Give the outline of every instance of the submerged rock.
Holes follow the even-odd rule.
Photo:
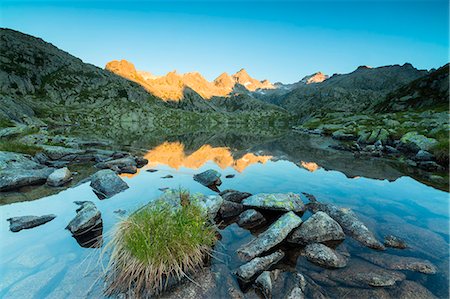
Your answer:
[[[266,220],[263,215],[259,212],[253,209],[249,209],[241,213],[238,220],[238,225],[244,228],[251,229],[257,227],[266,223]]]
[[[74,235],[81,235],[87,233],[102,222],[101,214],[93,202],[89,201],[75,201],[74,203],[80,206],[76,211],[77,215],[70,221],[66,228]]]
[[[405,241],[404,240],[392,235],[386,235],[384,239],[384,244],[386,247],[390,247],[394,248],[403,249],[407,248],[407,245]]]
[[[233,178],[236,176],[233,174],[228,174],[230,175],[226,175],[225,178]]]
[[[91,176],[91,181],[90,185],[98,196],[102,198],[108,198],[129,188],[129,187],[114,171],[107,169],[101,170]]]
[[[326,242],[329,241],[339,241],[345,239],[345,235],[340,225],[334,220],[324,212],[318,211],[303,223],[301,224],[299,228],[295,229],[293,233],[288,240],[290,242],[304,245],[305,244]]]
[[[259,194],[253,195],[243,200],[242,203],[245,206],[249,207],[270,210],[279,211],[283,211],[290,212],[288,211],[298,212],[302,212],[305,210],[305,206],[298,194],[290,193],[282,194],[284,193],[277,193],[271,194],[261,193]]]
[[[51,173],[47,179],[47,184],[50,186],[56,187],[61,186],[72,180],[72,174],[68,168],[64,167],[56,170]]]
[[[244,209],[242,204],[233,202],[232,201],[224,200],[219,210],[219,213],[222,218],[228,218],[236,216],[240,214],[243,210]]]
[[[10,222],[10,230],[13,232],[18,232],[24,229],[28,229],[36,227],[46,223],[56,218],[56,215],[50,214],[49,215],[37,216],[22,216],[9,218],[6,220]]]
[[[369,286],[378,287],[384,287],[391,286],[405,279],[405,274],[398,272],[384,269],[369,263],[356,259],[357,260],[352,259],[345,268],[340,269],[326,270],[322,272],[322,275],[333,281],[353,287],[365,287]]]
[[[410,281],[406,280],[401,282],[399,286],[394,293],[395,294],[395,298],[407,298],[428,299],[435,299],[439,298],[437,297],[427,289],[423,286],[413,281]]]
[[[273,265],[279,262],[286,255],[280,250],[277,251],[267,256],[257,257],[253,259],[247,263],[241,266],[237,269],[236,274],[242,281],[249,282],[253,278],[269,268]]]
[[[300,225],[302,221],[296,214],[292,212],[288,212],[283,215],[276,221],[265,231],[258,236],[257,238],[246,244],[240,247],[237,251],[239,256],[245,260],[249,260],[270,249],[282,242],[288,235],[292,230]]]
[[[164,179],[168,179],[173,178],[173,175],[167,175],[160,178]]]
[[[314,197],[308,197],[311,201],[308,205],[310,209],[314,212],[321,211],[326,213],[332,218],[337,221],[344,231],[362,244],[370,248],[381,250],[385,249],[384,245],[378,241],[370,230],[358,219],[356,215],[352,210],[343,208],[339,208],[332,204],[325,204],[318,202]]]
[[[194,175],[194,180],[209,188],[213,190],[213,191],[220,192],[217,187],[221,185],[222,183],[220,178],[222,174],[214,170],[210,169],[201,173],[197,174]]]
[[[420,272],[426,274],[435,274],[437,270],[436,266],[427,260],[423,260],[416,258],[412,257],[398,256],[385,253],[380,253],[376,254],[362,254],[358,255],[372,263],[385,268],[393,270],[407,270],[416,272]]]
[[[327,267],[332,268],[344,268],[347,264],[347,260],[341,255],[334,250],[322,244],[318,243],[314,243],[312,244],[308,244],[305,248],[305,255],[308,260],[318,265]]]
[[[219,193],[219,194],[224,200],[240,203],[246,198],[247,198],[253,194],[246,192],[242,192],[235,190],[228,189]]]

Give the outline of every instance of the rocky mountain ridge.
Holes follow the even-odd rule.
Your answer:
[[[260,81],[251,77],[244,68],[231,76],[224,72],[211,82],[207,81],[199,72],[189,72],[184,74],[180,74],[175,71],[170,72],[163,76],[156,76],[148,72],[136,70],[135,65],[126,60],[114,60],[106,64],[105,69],[139,84],[152,94],[166,101],[179,101],[184,99],[184,90],[188,88],[196,92],[204,99],[210,99],[215,96],[223,97],[232,94],[235,89],[238,89],[252,92],[259,89],[275,89],[274,85],[267,80]]]

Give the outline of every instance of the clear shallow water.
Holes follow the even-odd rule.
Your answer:
[[[137,175],[124,177],[130,188],[114,197],[99,201],[87,183],[38,200],[0,206],[0,298],[101,298],[101,267],[98,263],[101,249],[82,248],[64,227],[75,215],[76,206],[72,201],[81,200],[90,200],[94,202],[102,214],[106,242],[108,233],[121,216],[113,212],[119,209],[131,212],[160,195],[159,187],[186,188],[192,191],[210,194],[215,193],[194,181],[191,175],[210,168],[220,171],[223,175],[236,174],[231,180],[223,177],[221,190],[232,189],[254,193],[269,192],[305,192],[313,194],[322,202],[331,202],[343,207],[351,207],[380,239],[387,234],[393,234],[404,238],[412,248],[404,251],[388,249],[387,253],[418,257],[429,260],[439,267],[438,273],[434,275],[414,274],[406,272],[408,280],[417,281],[440,298],[448,296],[449,238],[449,193],[432,188],[406,176],[381,160],[356,160],[352,157],[326,150],[318,141],[309,139],[290,146],[270,143],[249,148],[229,150],[223,146],[196,146],[188,150],[180,143],[163,143],[151,149],[146,156],[151,158],[151,164],[143,168],[157,168],[157,172],[152,173],[141,170]],[[252,239],[253,235],[234,224],[224,229],[221,240],[216,250],[224,254],[221,259],[225,262],[213,261],[213,268],[219,271],[234,270],[242,263],[236,258],[235,251],[240,245]],[[7,218],[24,215],[41,215],[55,213],[58,218],[39,227],[14,233],[10,232]],[[326,275],[326,271],[307,262],[303,257],[299,257],[295,250],[291,250],[285,262],[279,266],[291,270],[297,270],[308,275]],[[353,262],[362,262],[357,256],[362,253],[375,251],[362,247],[349,237],[338,249],[350,252]],[[332,287],[316,280],[330,295],[339,294],[341,285]],[[168,174],[174,175],[173,179],[161,179]],[[306,220],[310,214],[306,213],[302,218]],[[251,289],[248,294],[255,295]]]

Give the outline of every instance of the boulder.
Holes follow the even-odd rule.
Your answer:
[[[149,160],[142,157],[137,157],[135,158],[136,166],[137,168],[141,168],[146,165],[147,165],[149,161],[147,161]]]
[[[253,195],[243,200],[242,203],[244,206],[249,207],[268,210],[280,211],[284,211],[289,212],[289,211],[298,212],[302,212],[305,210],[305,206],[298,194],[290,193],[283,194],[281,193],[261,193],[259,194]]]
[[[250,209],[243,212],[239,215],[238,224],[240,226],[244,228],[251,229],[262,225],[266,223],[266,220],[263,215],[259,212],[253,209]]]
[[[381,250],[385,249],[384,245],[378,241],[372,232],[358,219],[356,215],[352,210],[344,208],[339,208],[332,204],[324,204],[319,202],[313,197],[309,197],[311,202],[307,206],[314,212],[322,211],[327,214],[336,221],[337,221],[344,231],[347,234],[351,236],[362,244],[370,248]]]
[[[56,187],[61,186],[72,180],[72,174],[68,168],[64,167],[65,168],[61,168],[54,171],[48,176],[47,180],[47,184],[50,186]]]
[[[294,231],[288,240],[289,242],[303,245],[313,243],[318,243],[330,241],[340,241],[345,239],[345,235],[340,225],[334,220],[324,212],[319,211],[316,213],[303,223],[296,229]]]
[[[423,286],[413,281],[411,281],[405,280],[400,283],[398,288],[394,291],[394,294],[395,298],[409,298],[414,299],[412,298],[421,299],[435,299],[439,298],[437,297],[426,288]]]
[[[109,169],[122,173],[132,168],[136,170],[137,164],[134,158],[130,156],[129,156],[121,158],[98,163],[94,166],[101,169]],[[135,173],[137,172],[132,172]]]
[[[108,198],[129,188],[129,187],[114,171],[107,169],[101,170],[92,175],[90,185],[93,189],[96,194],[101,198]]]
[[[234,217],[240,214],[243,210],[243,205],[239,203],[231,202],[233,201],[224,200],[219,210],[219,213],[222,218],[227,218]]]
[[[356,140],[357,138],[352,134],[344,132],[346,131],[339,130],[332,133],[332,138],[338,140],[347,141],[352,140]]]
[[[11,222],[10,223],[10,230],[13,232],[18,232],[23,229],[28,229],[36,227],[46,223],[56,218],[56,215],[50,214],[49,215],[37,216],[24,216],[8,218],[7,221]]]
[[[405,241],[404,240],[392,235],[386,235],[384,239],[384,244],[386,247],[390,247],[394,248],[403,249],[407,248],[407,245]]]
[[[444,171],[445,169],[445,168],[433,161],[421,161],[417,163],[417,166],[422,169],[428,171]]]
[[[63,159],[67,160],[72,160],[79,155],[86,153],[86,151],[72,148],[70,148],[59,146],[43,145],[42,147],[45,154],[52,160],[58,160]]]
[[[347,264],[347,260],[341,255],[334,250],[322,244],[318,243],[314,243],[312,244],[308,244],[305,248],[305,256],[309,261],[324,267],[333,268],[344,268]]]
[[[434,160],[434,156],[430,153],[427,151],[423,150],[419,150],[416,155],[415,154],[414,160],[419,161],[430,161]]]
[[[80,206],[76,211],[77,213],[75,217],[70,221],[66,228],[74,235],[82,235],[87,233],[97,226],[101,224],[102,222],[101,214],[93,202],[89,201],[75,201],[74,203]]]
[[[190,196],[190,203],[196,205],[202,209],[202,211],[210,217],[210,219],[214,219],[219,211],[222,205],[223,201],[222,197],[215,195],[208,196],[198,193]]]
[[[271,254],[263,257],[257,257],[246,263],[242,265],[237,269],[236,274],[240,279],[246,282],[250,281],[261,273],[277,263],[282,260],[285,255],[281,250],[279,250]]]
[[[288,235],[291,231],[300,225],[302,221],[296,214],[292,212],[288,212],[283,215],[276,221],[265,231],[259,235],[257,238],[246,244],[242,246],[237,250],[238,254],[242,259],[249,260],[270,249],[282,242]]]
[[[219,194],[224,200],[240,203],[246,198],[247,198],[253,194],[246,192],[242,192],[235,190],[228,189],[219,193]]]
[[[48,176],[53,172],[53,168],[44,167],[40,169],[14,169],[0,170],[0,191],[4,191],[15,190],[25,186],[34,185],[39,185],[44,184],[47,180]]]
[[[298,273],[295,275],[297,276],[298,284],[291,289],[288,293],[286,297],[286,299],[303,299],[305,298],[306,286],[306,280],[304,276],[302,274]]]
[[[402,136],[400,140],[403,145],[411,150],[417,151],[418,150],[423,150],[427,151],[428,150],[432,147],[437,144],[437,140],[433,138],[429,138],[416,132],[409,132]]]
[[[214,170],[210,169],[201,173],[197,174],[194,175],[194,180],[209,188],[213,190],[213,191],[220,192],[217,187],[221,185],[222,183],[220,178],[222,174]]]
[[[412,257],[398,256],[385,253],[372,254],[369,253],[365,254],[360,254],[359,256],[372,263],[387,269],[394,270],[406,270],[428,274],[435,274],[437,270],[436,266],[427,260],[423,260],[416,258]]]

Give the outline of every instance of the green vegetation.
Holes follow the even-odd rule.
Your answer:
[[[38,146],[26,144],[14,141],[2,141],[4,142],[0,142],[0,151],[4,151],[20,153],[32,155],[34,155],[37,153],[42,151],[42,148]]]
[[[7,119],[0,118],[0,128],[14,127],[15,125],[11,120]]]
[[[179,208],[174,208],[165,203],[161,203],[145,206],[118,224],[112,240],[108,246],[112,248],[112,253],[107,272],[107,279],[109,286],[106,291],[107,295],[123,293],[133,294],[137,297],[144,297],[148,295],[157,294],[166,288],[170,281],[178,281],[189,272],[202,265],[216,239],[214,228],[209,224],[197,206],[188,204],[189,193],[180,192],[180,202],[183,203]]]
[[[437,162],[442,165],[448,165],[449,163],[449,141],[448,134],[446,139],[438,139],[438,144],[431,148],[430,151],[435,157]]]

